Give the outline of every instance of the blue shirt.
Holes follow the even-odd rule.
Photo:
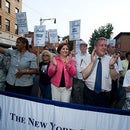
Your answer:
[[[37,65],[36,58],[35,54],[31,53],[32,52],[26,51],[22,56],[18,50],[15,50],[5,49],[5,53],[9,54],[11,57],[11,61],[7,76],[6,81],[11,85],[20,86],[25,87],[23,86],[28,86],[33,85],[33,75],[31,74],[23,74],[20,78],[16,78],[15,74],[16,74],[19,69],[30,69],[35,68],[33,69],[37,68]]]

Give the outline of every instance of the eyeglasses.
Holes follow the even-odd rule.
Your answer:
[[[50,56],[48,55],[41,55],[44,56]]]

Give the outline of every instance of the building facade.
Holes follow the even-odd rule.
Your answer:
[[[16,18],[16,13],[21,12],[22,12],[22,0],[0,0],[0,46],[6,47],[15,46],[16,39],[17,39],[19,35],[18,34],[18,30]]]
[[[116,36],[113,38],[116,39],[116,48],[120,51],[121,55],[122,59],[123,58],[125,57],[125,53],[128,51],[130,51],[130,32],[121,32]]]

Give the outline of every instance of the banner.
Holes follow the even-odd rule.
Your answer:
[[[49,42],[49,36],[48,31],[46,31],[45,38],[45,42]]]
[[[71,41],[76,40],[80,40],[80,25],[81,21],[80,20],[76,20],[74,21],[70,21],[69,24],[70,28],[69,26],[70,29],[69,34],[69,40]]]
[[[130,130],[130,115],[116,114],[94,111],[94,107],[90,108],[93,110],[87,110],[83,109],[83,105],[70,104],[70,106],[69,107],[69,103],[62,103],[58,102],[50,101],[47,100],[45,103],[44,99],[42,104],[42,99],[36,99],[36,101],[33,101],[4,95],[0,95],[0,130]],[[100,108],[96,109],[100,111]],[[108,108],[106,111],[108,112]]]
[[[50,29],[48,30],[49,34],[49,43],[58,43],[58,40],[57,29]]]
[[[76,40],[76,44],[75,49],[76,50],[75,53],[76,54],[80,53],[80,45],[81,41],[80,40]]]
[[[16,13],[16,16],[18,28],[18,33],[23,35],[24,34],[28,34],[28,28],[27,23],[26,12],[22,12],[20,13]]]
[[[34,29],[34,46],[45,46],[45,40],[46,30],[46,26],[44,25],[38,25],[40,26],[35,26]]]

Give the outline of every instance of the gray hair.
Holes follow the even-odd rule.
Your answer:
[[[96,39],[94,43],[94,46],[96,46],[99,40],[103,40],[107,41],[108,40],[104,37],[100,37]]]

